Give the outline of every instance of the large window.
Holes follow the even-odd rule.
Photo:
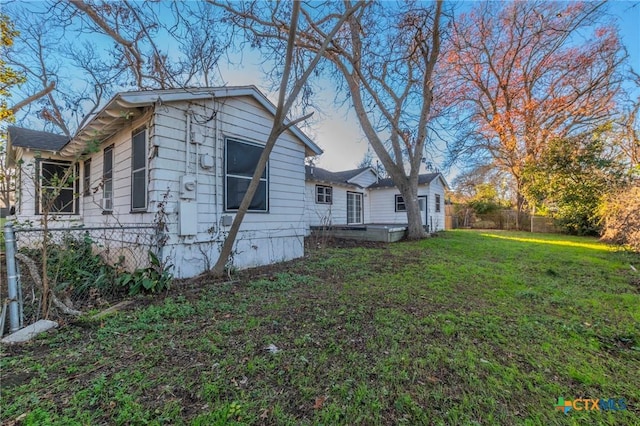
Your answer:
[[[405,203],[402,195],[395,195],[395,211],[398,212],[406,212],[406,205]]]
[[[347,192],[347,224],[363,224],[363,193]]]
[[[77,183],[77,169],[69,161],[42,160],[38,162],[38,171],[39,181],[36,211],[40,214],[44,213],[73,214],[77,214],[77,204],[75,195]]]
[[[113,145],[104,149],[103,154],[103,194],[102,207],[103,211],[108,212],[113,211],[113,162],[114,164]]]
[[[225,142],[225,209],[231,211],[238,209],[246,192],[260,157],[264,148],[258,145],[234,139],[227,138]],[[259,185],[249,207],[249,211],[255,211],[264,212],[268,211],[268,163],[260,179]]]
[[[435,197],[435,212],[440,212],[441,210],[441,198],[439,194],[436,194]]]
[[[91,184],[90,176],[91,174],[91,159],[89,159],[84,161],[83,172],[83,195],[85,196],[89,196],[91,192],[90,186]]]
[[[145,211],[147,206],[147,180],[146,129],[135,132],[132,136],[132,166],[131,189],[131,211]]]
[[[332,204],[332,187],[320,185],[316,185],[316,204]]]

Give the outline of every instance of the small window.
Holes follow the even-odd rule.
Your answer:
[[[131,191],[131,211],[146,211],[147,203],[147,167],[146,144],[146,129],[143,129],[132,135],[132,162]]]
[[[435,212],[440,212],[441,210],[441,199],[439,194],[436,194],[435,197]]]
[[[316,185],[316,204],[332,204],[332,187],[328,186]]]
[[[398,212],[406,212],[406,205],[405,203],[402,195],[395,195],[395,211]]]
[[[38,162],[38,175],[39,179],[37,203],[36,211],[40,214],[48,213],[69,214],[77,214],[77,209],[76,196],[77,168],[67,161],[61,161],[43,160]]]
[[[84,161],[83,170],[83,195],[88,197],[91,193],[90,185],[91,185],[90,175],[91,173],[91,159],[89,159]]]
[[[225,147],[225,210],[232,211],[238,209],[247,190],[260,157],[263,151],[263,147],[258,145],[233,139],[227,137]],[[249,207],[249,211],[268,212],[268,161],[260,180],[259,185]]]
[[[104,149],[103,154],[103,194],[102,207],[103,211],[108,212],[113,211],[113,165],[114,161],[113,154],[113,145]]]

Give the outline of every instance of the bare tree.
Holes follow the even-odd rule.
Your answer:
[[[442,1],[431,4],[410,3],[401,8],[367,2],[355,13],[349,15],[344,27],[332,41],[327,49],[321,50],[329,34],[320,22],[297,32],[296,45],[300,51],[322,53],[330,66],[335,80],[353,105],[366,138],[407,202],[408,238],[420,238],[425,235],[418,203],[417,186],[420,165],[428,139],[428,125],[433,118],[434,80],[436,65],[440,49],[442,9]],[[283,19],[264,19],[255,3],[225,6],[232,14],[232,19],[237,25],[250,30],[252,44],[261,47],[276,39],[284,40],[292,27]],[[313,11],[301,11],[308,20],[325,8],[335,13],[344,13],[354,8],[354,2],[347,0],[340,3],[316,4]]]
[[[521,211],[525,202],[524,190],[527,183],[523,172],[528,165],[538,161],[547,141],[595,128],[612,117],[620,83],[619,66],[623,59],[615,27],[602,25],[599,21],[602,3],[563,3],[532,1],[507,3],[487,2],[479,4],[456,22],[445,62],[448,68],[444,74],[450,77],[448,99],[458,107],[461,117],[472,126],[474,137],[463,140],[457,150],[467,149],[469,154],[476,155],[480,152],[489,152],[495,166],[511,175],[517,196],[517,210]],[[592,37],[587,40],[579,39],[584,32],[592,32]]]
[[[223,273],[232,250],[241,224],[254,196],[267,163],[270,154],[278,139],[286,130],[310,117],[312,112],[296,119],[288,120],[287,117],[298,97],[304,89],[307,82],[315,70],[322,57],[347,20],[361,8],[361,4],[353,5],[341,13],[318,17],[302,6],[301,1],[294,1],[291,6],[277,3],[264,19],[270,19],[274,25],[281,21],[279,17],[281,13],[290,14],[290,18],[286,25],[286,49],[284,54],[277,105],[272,128],[249,185],[237,212],[228,234],[222,246],[220,255],[213,269],[213,273],[219,275]],[[316,52],[309,58],[295,46],[298,39],[298,31],[301,26],[301,14],[306,28],[329,24],[330,28]],[[231,13],[239,13],[230,5],[221,5]]]

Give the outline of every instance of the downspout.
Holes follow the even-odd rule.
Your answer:
[[[189,174],[190,151],[191,135],[191,130],[192,116],[193,112],[190,107],[185,113],[186,117],[186,136],[185,140],[186,144],[185,149],[185,175]]]
[[[213,155],[214,161],[214,199],[214,216],[216,227],[215,234],[213,240],[217,239],[220,234],[220,216],[218,194],[218,173],[219,169],[218,164],[218,143],[219,121],[219,110],[220,112],[219,104],[214,96],[213,99],[214,115],[213,146],[214,151]]]

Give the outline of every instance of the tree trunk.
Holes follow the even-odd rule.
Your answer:
[[[407,234],[407,238],[411,240],[421,239],[427,236],[424,229],[423,222],[423,214],[420,210],[417,192],[417,185],[412,185],[408,182],[405,184],[397,186],[401,193],[405,202],[408,225]]]

